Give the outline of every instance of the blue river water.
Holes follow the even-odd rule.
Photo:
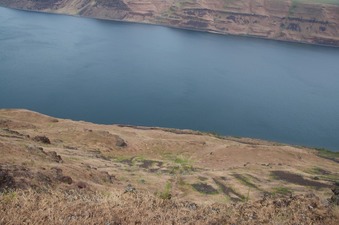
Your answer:
[[[334,48],[282,42],[242,37],[226,36],[147,25],[98,20],[59,15],[28,12],[0,8],[0,108],[25,108],[53,116],[105,124],[124,124],[181,128],[215,132],[223,135],[251,137],[299,145],[339,150],[339,48]]]

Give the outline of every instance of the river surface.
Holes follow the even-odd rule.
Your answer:
[[[28,12],[0,8],[0,108],[25,108],[53,116],[106,124],[113,123],[190,129],[215,132],[224,135],[250,137],[312,147],[322,147],[333,150],[339,150],[339,48],[313,46],[242,37],[224,36],[157,26],[106,21],[58,15]]]

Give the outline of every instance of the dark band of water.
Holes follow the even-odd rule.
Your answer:
[[[182,128],[216,132],[226,135],[253,137],[301,145],[323,147],[339,151],[339,49],[288,43],[240,37],[223,36],[156,26],[103,21],[65,16],[26,12],[0,8],[0,108],[26,108],[54,116],[109,124],[114,123]]]

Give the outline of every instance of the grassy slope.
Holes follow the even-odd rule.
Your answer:
[[[32,190],[24,191],[9,192],[4,194],[0,194],[0,224],[47,224],[236,224],[240,225],[244,224],[248,225],[265,224],[320,224],[335,225],[339,218],[339,207],[327,207],[314,195],[277,198],[267,198],[259,201],[248,203],[241,203],[234,205],[219,204],[207,205],[199,205],[189,202],[169,200],[163,200],[147,194],[133,193],[123,193],[115,191],[104,193],[90,193],[79,191],[71,191],[65,192],[55,191],[51,191],[43,193],[38,193]]]
[[[336,155],[318,157],[318,151],[258,140],[239,138],[227,138],[188,130],[102,125],[53,118],[25,110],[0,110],[0,189],[3,193],[0,197],[0,216],[7,225],[15,213],[23,216],[17,218],[18,223],[27,217],[35,223],[39,221],[52,222],[76,218],[73,222],[120,220],[131,223],[131,218],[142,220],[144,224],[175,220],[181,224],[185,220],[204,224],[214,221],[232,221],[242,219],[237,207],[246,207],[249,217],[255,208],[252,204],[260,204],[264,195],[274,196],[266,201],[272,211],[256,211],[261,221],[279,207],[273,198],[281,196],[289,201],[289,195],[304,195],[293,200],[310,204],[310,199],[316,200],[320,211],[326,214],[325,219],[329,219],[332,214],[331,209],[322,204],[331,194],[330,186],[339,178],[339,165],[334,159]],[[284,206],[276,218],[292,222],[293,216],[298,217],[304,212]],[[51,143],[43,143],[35,136],[46,136]],[[216,204],[223,214],[214,213],[211,207]],[[310,192],[316,194],[320,198],[304,197]],[[188,204],[197,204],[200,210],[190,209]],[[135,210],[136,204],[142,204],[141,210]],[[8,188],[15,188],[19,191],[3,191]],[[36,218],[27,216],[36,211]],[[134,217],[129,218],[127,212],[133,212]],[[320,217],[317,213],[310,217],[314,219]],[[201,218],[202,212],[211,216]],[[51,218],[44,217],[47,213],[53,214]],[[89,215],[89,209],[94,209],[94,213]],[[238,202],[235,208],[230,202]],[[54,214],[51,206],[57,208]],[[23,193],[21,189],[31,190]],[[38,204],[32,204],[37,198]],[[62,203],[55,202],[60,198]],[[16,208],[19,201],[20,208]],[[296,214],[286,213],[292,211]]]

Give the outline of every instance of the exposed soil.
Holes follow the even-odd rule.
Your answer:
[[[331,187],[331,185],[314,181],[305,179],[305,178],[300,175],[291,173],[286,171],[272,171],[272,175],[278,179],[286,181],[290,183],[292,183],[304,186],[310,186],[318,188],[327,188]]]
[[[154,166],[155,165],[159,167],[161,167],[163,164],[163,162],[151,160],[144,160],[141,162],[143,163],[138,166],[142,168],[148,169]]]
[[[121,147],[126,147],[127,145],[127,144],[123,139],[118,136],[115,138],[117,139],[116,142],[116,146]]]
[[[7,189],[13,188],[15,187],[15,183],[14,178],[7,172],[9,171],[3,170],[0,166],[0,192],[2,192]]]
[[[196,184],[192,184],[192,187],[196,190],[201,193],[208,194],[217,194],[218,192],[217,190],[210,185],[209,185],[205,183],[194,183]]]
[[[39,142],[46,144],[51,144],[51,143],[48,137],[44,136],[35,136],[33,139],[34,141]]]

